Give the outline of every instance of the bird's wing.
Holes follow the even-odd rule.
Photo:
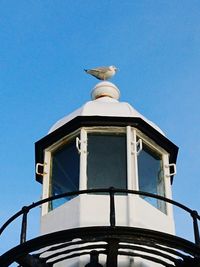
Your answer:
[[[101,79],[99,80],[103,79],[103,73],[99,71],[93,70],[89,70],[85,71],[89,74],[90,74],[98,79]]]
[[[100,73],[98,72],[104,73],[110,70],[109,67],[99,67],[92,69],[89,71],[95,71],[93,72]]]

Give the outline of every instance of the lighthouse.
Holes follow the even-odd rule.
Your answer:
[[[57,122],[50,129],[49,134],[36,143],[36,180],[42,184],[43,192],[42,199],[70,192],[83,190],[108,189],[118,189],[123,191],[115,191],[115,225],[143,228],[165,232],[171,234],[175,234],[173,212],[172,206],[160,199],[153,198],[148,195],[129,194],[126,190],[136,190],[154,194],[171,199],[171,191],[172,183],[176,170],[177,147],[167,139],[161,129],[138,112],[129,103],[119,102],[120,90],[112,83],[104,81],[97,84],[92,90],[91,99],[80,108]],[[41,226],[41,233],[45,234],[71,228],[94,226],[106,226],[110,225],[109,216],[110,210],[109,197],[109,192],[95,192],[79,195],[68,196],[47,202],[42,205]],[[125,257],[122,261],[127,267],[130,263],[130,257]],[[139,259],[140,266],[145,266]],[[62,264],[58,266],[67,266]]]
[[[0,235],[10,223],[22,215],[20,239],[20,244],[0,256],[0,266],[4,267],[11,266],[14,262],[25,267],[134,267],[200,267],[200,239],[198,225],[200,218],[197,212],[172,199],[172,192],[173,180],[176,173],[176,162],[178,151],[178,147],[166,137],[163,131],[154,123],[142,115],[130,103],[120,101],[120,89],[112,83],[107,81],[102,81],[95,85],[91,92],[91,99],[78,109],[59,120],[51,127],[47,135],[35,143],[36,181],[41,184],[42,192],[42,199],[24,207],[7,221],[0,229]],[[193,227],[194,243],[176,236],[173,206],[180,208],[190,216]],[[36,207],[41,207],[40,232],[38,237],[27,240],[28,214]]]

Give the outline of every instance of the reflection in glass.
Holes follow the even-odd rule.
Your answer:
[[[162,156],[155,151],[151,149],[146,145],[143,142],[143,148],[141,152],[139,153],[138,158],[138,166],[139,186],[139,190],[142,191],[151,193],[163,196],[165,195],[164,188],[163,166],[162,165]],[[166,213],[166,206],[164,202],[156,199],[144,196],[141,197],[157,208]]]
[[[52,153],[52,157],[51,184],[51,196],[53,196],[67,192],[75,191],[79,190],[79,155],[75,144],[75,140],[73,138],[73,140]],[[72,198],[73,197],[67,197],[62,199],[54,200],[51,204],[50,209],[53,209],[63,204]]]

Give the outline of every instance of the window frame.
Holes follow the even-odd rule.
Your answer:
[[[87,140],[88,142],[88,137],[90,133],[99,134],[97,133],[104,135],[109,134],[107,135],[112,135],[114,136],[118,134],[120,135],[124,135],[126,142],[125,150],[126,158],[126,189],[128,189],[128,181],[127,164],[128,159],[127,154],[127,136],[126,127],[90,127],[86,129],[87,135]],[[88,189],[88,183],[89,179],[88,174],[89,173],[86,173],[86,179],[87,179],[86,184],[86,189]],[[87,172],[88,163],[87,161],[86,166],[86,172]],[[88,148],[88,143],[87,146]],[[88,155],[88,150],[87,153]]]
[[[170,184],[169,181],[168,177],[167,177],[169,172],[169,168],[165,168],[169,165],[169,153],[166,151],[161,147],[154,141],[147,136],[139,130],[137,129],[135,129],[135,140],[137,140],[137,138],[142,139],[142,143],[144,143],[148,148],[161,156],[162,163],[163,179],[164,194],[163,197],[170,198],[171,198],[171,193],[169,189]],[[171,213],[170,208],[170,204],[166,202],[165,203],[165,211],[162,210],[157,207],[156,207],[149,203],[150,205],[164,214],[167,215]],[[136,157],[137,174],[136,177],[137,182],[137,186],[136,190],[139,190],[139,178],[138,161],[138,157]],[[144,201],[146,201],[145,198]]]
[[[64,137],[46,149],[45,148],[44,155],[44,163],[45,161],[44,168],[43,185],[42,198],[44,199],[50,197],[51,197],[51,190],[52,182],[51,184],[52,165],[52,157],[53,153],[59,149],[60,149],[73,139],[76,139],[80,134],[80,129],[77,130]],[[54,209],[52,209],[50,208],[51,204],[51,202],[47,202],[42,205],[42,215],[44,215],[48,213]],[[80,173],[79,175],[79,188],[80,186]],[[80,171],[80,165],[79,167],[79,173]]]
[[[127,166],[127,189],[134,190],[139,190],[138,164],[136,146],[137,137],[142,139],[145,144],[157,152],[162,155],[163,169],[164,189],[165,193],[165,197],[171,198],[171,189],[170,179],[168,178],[169,172],[169,167],[165,168],[169,163],[169,153],[161,147],[154,141],[145,134],[136,128],[132,126],[89,126],[85,127],[82,127],[71,133],[65,136],[61,139],[44,150],[44,166],[43,187],[43,191],[42,195],[43,199],[49,197],[50,192],[51,180],[51,163],[52,153],[64,145],[70,140],[79,136],[80,140],[80,154],[79,177],[79,190],[83,190],[87,189],[87,144],[88,134],[93,132],[98,133],[115,133],[117,132],[126,134],[126,140],[127,148],[126,146]],[[48,203],[42,204],[42,215],[49,213]],[[172,209],[167,202],[166,205],[166,216],[173,213],[168,211]],[[133,197],[139,198],[138,194]]]

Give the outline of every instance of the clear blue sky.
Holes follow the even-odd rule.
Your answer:
[[[41,186],[34,179],[34,142],[46,135],[52,124],[90,99],[90,92],[97,81],[83,72],[84,68],[113,64],[120,68],[120,72],[114,77],[113,82],[121,89],[121,101],[127,101],[145,116],[160,126],[170,140],[180,147],[177,165],[178,173],[174,180],[173,189],[174,199],[200,211],[200,141],[200,0],[159,0],[155,1],[143,0],[128,0],[124,1],[116,0],[99,1],[95,0],[50,0],[46,1],[36,0],[0,0],[0,149],[0,180],[1,184],[0,205],[0,223],[2,224],[6,219],[23,206],[39,199],[41,194]],[[9,239],[16,243],[17,237],[14,227],[9,232]],[[9,241],[3,236],[0,241],[2,250],[7,249]],[[189,236],[188,227],[182,219],[182,232]]]

